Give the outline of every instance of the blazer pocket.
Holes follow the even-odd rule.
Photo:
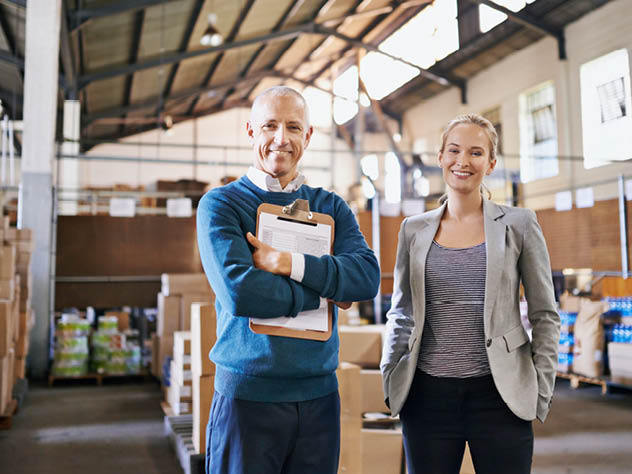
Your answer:
[[[529,337],[521,324],[512,329],[503,336],[508,352],[512,352],[524,344],[529,341]]]

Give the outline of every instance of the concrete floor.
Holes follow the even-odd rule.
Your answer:
[[[0,431],[0,473],[15,474],[61,473],[66,474],[179,474],[183,472],[164,436],[160,404],[161,394],[156,383],[142,383],[114,384],[107,381],[103,387],[75,384],[56,387],[32,386],[22,409],[13,419],[13,427],[7,431]],[[533,474],[607,474],[632,473],[632,391],[620,391],[602,397],[599,388],[585,386],[577,390],[570,389],[567,381],[559,380],[551,413],[545,424],[535,423],[536,436]]]
[[[43,385],[30,387],[24,405],[14,419],[11,430],[0,431],[0,473],[9,474],[179,474],[183,472],[172,449],[164,435],[163,416],[160,406],[162,394],[156,382],[129,382],[124,384],[113,380],[106,380],[102,387],[79,381],[50,388]]]

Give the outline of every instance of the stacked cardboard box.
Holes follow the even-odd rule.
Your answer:
[[[31,269],[31,260],[34,249],[34,242],[31,229],[23,229],[9,228],[5,237],[8,242],[12,243],[15,248],[15,284],[16,288],[14,305],[18,308],[15,310],[16,324],[15,378],[24,378],[30,338],[30,331],[34,325],[35,319],[31,306],[33,279]]]
[[[379,412],[390,413],[384,402],[379,366],[382,350],[382,341],[383,325],[348,326],[341,325],[339,329],[340,341],[340,366],[337,372],[341,399],[341,456],[339,473],[387,472],[391,471],[398,472],[401,465],[401,433],[390,429],[380,430],[362,430],[363,414],[369,412]],[[382,463],[373,464],[370,452],[376,442],[389,452]],[[385,436],[382,441],[374,441],[381,436]],[[365,442],[369,444],[364,448]],[[396,445],[397,449],[392,448]]]
[[[609,363],[612,380],[616,382],[627,385],[632,385],[632,343],[624,343],[612,342],[608,344]]]
[[[192,389],[191,354],[191,333],[186,331],[176,331],[173,335],[173,358],[171,361],[169,387],[167,393],[167,400],[173,411],[176,415],[191,413]]]
[[[154,344],[158,351],[157,356],[153,357],[151,371],[153,375],[159,378],[163,375],[162,370],[166,357],[173,356],[173,334],[177,331],[190,331],[190,314],[191,304],[195,302],[208,303],[214,300],[213,295],[205,275],[201,273],[195,274],[162,274],[161,279],[162,287],[157,300],[158,311],[157,324],[157,339]]]
[[[216,340],[216,316],[214,304],[193,303],[191,307],[191,361],[193,384],[193,442],[196,453],[203,453],[206,445],[206,426],[208,421],[210,409],[214,392],[214,383],[215,367],[209,358],[209,353]]]
[[[8,218],[6,217],[0,221],[0,413],[4,413],[7,405],[10,401],[15,378],[23,378],[25,374],[25,358],[27,354],[29,345],[29,333],[34,321],[30,303],[32,287],[32,278],[30,270],[30,263],[33,247],[32,232],[28,229],[20,229],[10,228]]]

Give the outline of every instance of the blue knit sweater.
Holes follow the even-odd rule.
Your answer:
[[[216,364],[215,390],[230,398],[268,402],[305,401],[321,397],[337,390],[336,372],[339,342],[337,331],[326,342],[256,334],[249,329],[249,317],[269,318],[281,316],[296,316],[300,311],[316,309],[319,305],[319,297],[340,301],[358,301],[370,299],[376,294],[379,282],[379,267],[376,259],[359,230],[356,220],[345,202],[334,193],[304,185],[294,193],[267,192],[260,189],[245,176],[237,181],[210,191],[201,199],[197,212],[198,244],[203,267],[216,296],[217,328],[217,341],[210,353],[211,360]],[[255,268],[252,259],[252,250],[245,237],[247,232],[255,233],[257,208],[263,202],[285,206],[297,198],[309,200],[311,211],[330,214],[335,220],[334,256],[305,256],[305,273],[302,283]]]

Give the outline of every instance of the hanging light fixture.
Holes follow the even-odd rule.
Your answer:
[[[210,46],[215,47],[221,45],[223,42],[223,37],[216,27],[217,15],[213,13],[208,15],[208,25],[206,30],[204,34],[200,39],[200,43],[205,46]]]

